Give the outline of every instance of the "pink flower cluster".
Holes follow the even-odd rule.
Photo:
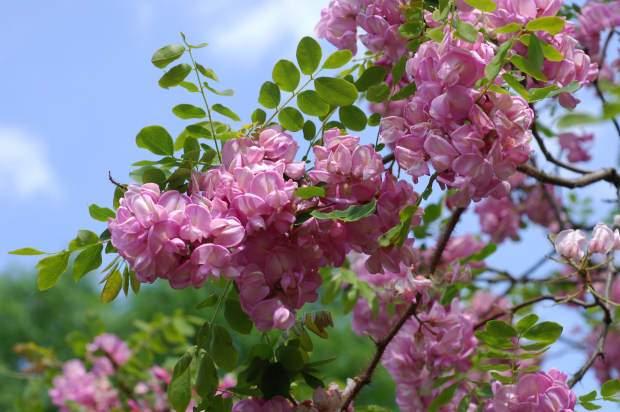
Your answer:
[[[493,242],[500,243],[509,238],[518,240],[518,234],[524,221],[522,217],[527,217],[532,222],[547,228],[553,232],[559,230],[560,224],[556,213],[564,213],[560,210],[556,211],[551,201],[558,205],[562,205],[562,200],[552,185],[542,185],[538,184],[528,185],[511,178],[512,186],[521,190],[513,191],[510,196],[500,199],[488,198],[482,201],[475,207],[475,211],[478,215],[482,232],[490,235]]]
[[[604,224],[600,223],[594,227],[591,237],[589,241],[583,231],[570,229],[564,230],[557,234],[554,240],[555,249],[559,255],[575,263],[578,263],[587,256],[594,254],[599,254],[606,255],[613,251],[620,251],[620,231],[617,229],[613,230]]]
[[[600,58],[601,33],[607,30],[612,30],[620,25],[620,0],[614,0],[606,2],[595,0],[590,0],[582,7],[578,18],[579,24],[576,30],[576,37],[586,49],[593,58],[598,61]]]
[[[343,391],[335,384],[330,384],[327,388],[317,387],[313,394],[312,400],[303,401],[294,406],[286,399],[280,396],[267,400],[252,398],[242,400],[236,403],[233,407],[232,412],[339,412],[347,393],[347,388]],[[346,412],[353,412],[353,406],[349,406]]]
[[[107,412],[119,407],[120,403],[117,392],[109,380],[106,375],[96,375],[95,373],[87,371],[85,365],[79,360],[75,359],[67,362],[63,365],[62,375],[56,376],[53,381],[53,386],[49,391],[49,395],[52,402],[62,412],[72,412],[72,405],[80,407],[89,412]]]
[[[384,174],[381,156],[369,145],[361,145],[358,137],[343,135],[336,129],[325,131],[322,146],[314,146],[315,164],[305,177],[305,164],[294,160],[298,147],[292,136],[276,128],[269,128],[260,132],[257,138],[242,138],[227,141],[222,149],[222,166],[193,176],[189,194],[170,191],[161,194],[156,185],[131,186],[122,200],[116,218],[108,223],[113,244],[136,272],[141,281],[151,282],[158,278],[165,278],[175,287],[200,286],[210,276],[234,279],[239,289],[242,306],[260,330],[291,327],[295,320],[295,311],[318,297],[316,291],[322,281],[317,270],[326,265],[341,266],[348,251],[354,250],[369,255],[367,265],[374,271],[393,268],[412,260],[411,245],[380,248],[376,239],[399,222],[398,212],[405,206],[416,202],[417,196],[408,182],[398,181],[390,174]],[[374,213],[358,221],[346,222],[308,217],[311,210],[329,212],[372,202],[377,202]],[[313,184],[325,188],[325,196],[302,200],[295,195],[296,188],[305,184]],[[419,222],[419,212],[413,223]]]
[[[475,87],[476,82],[484,76],[484,69],[493,57],[494,52],[492,44],[480,40],[473,44],[447,35],[441,43],[429,41],[421,45],[415,56],[407,62],[406,71],[415,81],[417,91],[404,108],[401,116],[386,117],[381,121],[381,140],[393,150],[396,160],[401,167],[416,179],[421,176],[430,174],[429,163],[439,175],[438,181],[450,188],[458,189],[458,193],[452,197],[452,204],[464,206],[472,200],[477,201],[490,195],[497,198],[505,196],[510,190],[509,177],[515,172],[516,166],[525,162],[529,156],[530,127],[533,120],[533,113],[521,97],[491,93],[481,94]]]
[[[450,307],[444,307],[435,301],[427,312],[418,313],[418,319],[410,319],[388,346],[382,362],[397,384],[397,403],[403,412],[426,410],[434,398],[441,392],[441,388],[435,388],[433,384],[438,377],[454,372],[466,372],[471,366],[471,357],[474,353],[477,345],[477,340],[473,335],[473,318],[461,309],[459,302],[455,300]]]
[[[404,21],[401,10],[402,1],[398,0],[332,0],[326,9],[322,9],[320,20],[316,27],[316,32],[319,38],[324,38],[340,49],[348,49],[355,53],[357,52],[358,26],[366,32],[358,37],[367,49],[380,55],[383,61],[387,63],[397,61],[406,51],[406,40],[399,34],[399,27]]]
[[[517,412],[526,411],[549,412],[573,412],[577,401],[576,396],[567,385],[567,376],[558,370],[552,369],[547,372],[539,372],[522,375],[516,385],[505,385],[495,381],[492,386],[494,397],[485,410],[489,412]]]
[[[539,87],[552,85],[563,87],[575,82],[581,85],[586,85],[596,78],[598,70],[597,65],[591,62],[590,57],[581,48],[575,36],[575,28],[568,22],[563,31],[554,35],[542,32],[536,33],[541,39],[552,46],[561,53],[563,57],[561,61],[553,61],[545,60],[542,71],[546,81],[534,81],[531,77],[528,81],[528,87]],[[562,0],[527,0],[521,1],[499,0],[495,11],[484,15],[485,28],[496,29],[511,23],[516,23],[524,25],[535,18],[556,16],[562,5]],[[569,93],[562,93],[559,97],[559,102],[563,107],[574,108],[579,101]],[[517,43],[515,50],[525,57],[527,53],[527,47]],[[506,36],[501,35],[500,39],[504,40]]]
[[[75,359],[69,361],[64,364],[62,374],[54,378],[52,387],[49,391],[49,395],[54,405],[60,408],[61,412],[68,412],[72,410],[70,405],[76,405],[90,412],[106,412],[120,406],[118,393],[109,380],[109,376],[115,373],[117,369],[129,360],[131,353],[126,344],[116,336],[111,334],[103,334],[98,336],[87,347],[87,355],[92,364],[92,368],[89,372],[82,361]]]
[[[580,162],[588,162],[592,157],[588,151],[593,141],[594,135],[590,134],[577,135],[573,133],[562,133],[558,135],[559,144],[563,151],[566,151],[568,161],[573,163]]]

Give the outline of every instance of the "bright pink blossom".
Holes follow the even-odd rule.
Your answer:
[[[487,410],[491,412],[519,412],[526,411],[549,412],[573,412],[576,404],[576,396],[567,385],[567,375],[552,368],[547,372],[539,372],[526,374],[520,377],[516,385],[504,385],[498,382],[494,382],[492,387],[494,396]]]

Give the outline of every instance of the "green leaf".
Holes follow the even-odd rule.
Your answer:
[[[213,69],[204,67],[203,65],[199,64],[197,64],[198,71],[204,76],[214,81],[219,81],[219,79]]]
[[[213,361],[208,354],[204,354],[201,360],[196,379],[196,391],[203,399],[215,394],[218,384],[218,375]]]
[[[595,400],[597,396],[597,391],[595,390],[592,391],[579,397],[580,402],[587,402]]]
[[[303,133],[304,139],[309,140],[313,140],[316,134],[316,126],[312,121],[308,120],[304,123],[303,129]]]
[[[123,282],[122,275],[119,270],[115,270],[109,274],[102,290],[100,298],[103,303],[108,303],[114,300],[118,295],[122,287]]]
[[[309,115],[314,116],[325,116],[329,112],[330,106],[324,101],[321,98],[317,92],[313,90],[305,90],[298,94],[297,99],[297,104],[300,110]]]
[[[278,119],[282,127],[290,131],[296,132],[302,129],[304,124],[304,119],[302,114],[296,108],[292,107],[286,107],[280,111],[278,115]]]
[[[102,207],[92,203],[89,207],[89,213],[92,218],[99,221],[103,222],[107,222],[109,218],[114,218],[117,214],[112,210],[108,208]]]
[[[14,255],[28,256],[41,255],[47,253],[37,249],[29,247],[25,247],[25,248],[16,249],[9,252],[7,253]]]
[[[179,85],[189,92],[194,93],[198,93],[199,91],[199,89],[197,85],[191,82],[187,81],[183,81],[179,83]]]
[[[261,105],[269,109],[276,108],[280,102],[280,90],[278,86],[274,83],[269,81],[265,81],[262,85],[260,89],[258,101]]]
[[[512,41],[506,41],[499,46],[497,51],[495,55],[489,64],[485,68],[485,76],[488,81],[493,81],[498,75],[501,69],[506,61],[507,55],[509,51],[512,47]]]
[[[270,364],[265,367],[259,384],[259,388],[263,394],[267,399],[280,395],[281,396],[287,396],[290,388],[291,380],[286,369],[279,362],[274,364]]]
[[[597,410],[601,409],[601,406],[593,403],[591,402],[582,402],[581,405],[584,409],[591,411],[592,410]]]
[[[378,113],[373,113],[369,116],[368,121],[368,125],[371,126],[377,126],[380,124],[381,120],[381,115]],[[379,149],[376,150],[379,151]]]
[[[470,24],[460,20],[456,20],[456,32],[457,36],[466,41],[471,43],[475,43],[478,37],[478,30],[474,26]]]
[[[296,196],[302,199],[310,199],[314,197],[321,197],[325,196],[325,188],[318,186],[303,186],[296,189],[294,193]]]
[[[359,108],[356,106],[353,105],[349,106],[344,106],[339,109],[339,117],[341,122],[350,130],[356,131],[360,131],[364,130],[367,124],[367,118],[365,113]]]
[[[505,25],[500,27],[495,30],[495,33],[500,34],[505,34],[517,32],[521,30],[522,26],[521,24],[515,23],[509,23]]]
[[[42,291],[52,288],[57,282],[62,273],[66,270],[70,254],[67,250],[47,257],[42,259],[37,263],[36,268],[38,272],[37,279],[37,288]]]
[[[533,64],[527,62],[529,61],[522,56],[518,55],[513,55],[510,60],[514,66],[515,66],[521,71],[540,81],[547,81],[546,77],[542,71],[534,69]]]
[[[157,50],[152,56],[151,61],[155,66],[159,68],[163,68],[172,62],[176,60],[182,56],[186,50],[184,46],[179,44],[171,44],[163,47]]]
[[[416,91],[416,87],[415,83],[410,83],[402,88],[392,96],[390,100],[395,101],[402,100],[407,98],[414,94]]]
[[[196,307],[198,309],[215,306],[219,299],[219,295],[216,293],[214,293],[210,295],[205,299],[199,303]]]
[[[387,76],[387,72],[385,68],[378,66],[371,66],[363,72],[357,81],[356,81],[355,85],[360,92],[366,91],[371,86],[379,83],[383,81]]]
[[[362,205],[353,205],[344,210],[338,210],[330,212],[321,212],[317,210],[313,210],[310,214],[314,217],[321,220],[340,220],[346,222],[351,222],[360,220],[374,213],[376,206],[376,200],[373,198],[370,202]]]
[[[530,328],[524,335],[524,337],[530,340],[547,343],[549,344],[554,342],[560,337],[562,333],[563,327],[555,322],[546,321],[537,324]]]
[[[504,81],[513,89],[526,100],[529,101],[530,97],[528,90],[511,74],[506,72],[503,76]]]
[[[492,12],[496,10],[497,6],[494,0],[465,0],[465,3],[474,8],[480,10],[484,12]]]
[[[536,314],[529,314],[518,321],[515,326],[517,331],[521,334],[522,334],[527,331],[538,322],[539,318]]]
[[[498,338],[512,338],[518,335],[517,331],[510,325],[504,321],[496,320],[490,320],[486,325],[486,331],[491,335]]]
[[[247,314],[243,311],[238,300],[236,299],[227,299],[225,305],[224,312],[225,318],[232,329],[242,334],[249,334],[252,329],[252,322],[249,318]]]
[[[405,73],[406,69],[407,55],[403,55],[399,60],[394,66],[392,69],[392,80],[393,84],[398,84],[402,78]]]
[[[192,69],[190,65],[186,64],[180,64],[173,67],[165,73],[160,79],[158,83],[160,87],[164,88],[168,88],[176,86],[180,84],[188,75]]]
[[[390,93],[390,87],[385,83],[383,82],[376,85],[370,87],[367,92],[366,97],[368,101],[377,103],[385,101],[389,97]]]
[[[185,412],[186,409],[191,399],[191,367],[192,357],[190,353],[185,353],[177,362],[174,367],[172,378],[167,390],[168,400],[173,408],[177,412]]]
[[[329,56],[328,56],[323,65],[323,68],[328,69],[336,69],[341,67],[345,65],[352,59],[353,55],[351,51],[347,49],[342,49],[344,50],[339,50],[334,52]]]
[[[527,67],[534,71],[538,72],[542,71],[542,69],[544,62],[544,54],[542,50],[542,46],[540,41],[536,35],[532,35],[529,42],[528,49],[527,58],[526,63]]]
[[[182,119],[204,118],[206,115],[205,111],[201,108],[190,104],[180,104],[175,106],[174,106],[172,110],[174,114],[178,117]]]
[[[620,391],[620,380],[616,379],[612,379],[605,382],[602,386],[600,391],[603,398],[607,400],[610,398],[614,398]]]
[[[211,347],[211,354],[214,360],[220,368],[229,371],[234,369],[237,365],[238,354],[232,343],[231,336],[225,328],[219,325],[214,325],[212,329],[213,339]]]
[[[526,29],[533,32],[536,31],[544,31],[553,35],[557,34],[564,30],[565,25],[565,21],[562,17],[554,16],[545,16],[529,21],[526,25]]]
[[[358,92],[355,86],[351,83],[343,79],[326,77],[318,77],[314,82],[315,90],[324,101],[334,106],[345,106],[352,105],[356,100],[358,96]]]
[[[255,109],[251,116],[251,119],[253,123],[262,124],[266,121],[266,113],[264,110],[260,109]]]
[[[434,400],[431,403],[428,408],[428,412],[438,412],[442,406],[446,405],[452,400],[459,385],[460,384],[456,383],[451,385],[440,392]]]
[[[173,155],[174,151],[174,146],[172,138],[165,128],[156,125],[144,127],[136,137],[136,143],[138,147],[146,149],[155,154],[162,155]]]
[[[159,185],[159,186],[163,186],[166,180],[166,176],[162,170],[155,167],[148,166],[142,169],[140,179],[142,183],[155,183]]]
[[[444,31],[442,26],[430,29],[426,31],[425,35],[430,39],[437,43],[441,43],[443,41],[444,35]]]
[[[82,278],[87,273],[96,269],[101,266],[102,262],[101,254],[103,249],[103,245],[99,243],[88,246],[81,251],[76,258],[73,267],[73,277],[76,281]]]
[[[68,250],[72,252],[79,249],[92,244],[98,243],[100,239],[98,235],[92,231],[86,230],[79,230],[77,235],[74,239],[70,241]]]
[[[595,124],[601,121],[601,119],[591,114],[585,113],[575,112],[573,113],[569,113],[565,115],[559,119],[557,124],[559,128],[568,128],[579,125]]]
[[[220,96],[233,96],[234,94],[234,90],[230,89],[219,90],[212,87],[206,82],[203,82],[204,87],[206,88],[213,93]]]
[[[299,84],[300,78],[300,73],[295,64],[288,60],[282,59],[275,64],[272,73],[272,77],[274,82],[278,85],[280,89],[284,91],[293,92]]]
[[[306,36],[301,39],[297,46],[296,55],[297,61],[302,73],[309,75],[313,74],[319,66],[322,56],[322,51],[318,42],[311,37]]]
[[[440,204],[431,204],[424,208],[424,213],[423,217],[425,224],[429,224],[433,222],[439,218],[441,216],[442,208]]]
[[[211,106],[211,109],[218,113],[231,119],[235,121],[239,121],[241,120],[239,116],[233,111],[229,108],[221,104],[217,103]]]

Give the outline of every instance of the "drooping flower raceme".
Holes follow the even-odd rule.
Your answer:
[[[495,381],[492,386],[494,396],[486,410],[490,412],[519,412],[523,411],[556,412],[573,412],[576,404],[576,396],[567,385],[567,376],[558,370],[552,369],[547,372],[539,372],[522,375],[515,385],[504,385]]]

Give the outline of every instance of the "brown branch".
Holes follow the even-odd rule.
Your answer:
[[[617,187],[620,187],[620,177],[615,168],[606,168],[591,172],[574,179],[565,178],[560,176],[551,175],[528,164],[524,164],[517,167],[519,171],[529,176],[534,178],[543,183],[548,183],[572,189],[580,187],[584,187],[600,181],[605,181],[610,183]]]
[[[569,379],[568,384],[572,389],[584,376],[598,358],[604,359],[605,356],[604,351],[605,342],[611,325],[613,320],[611,311],[608,303],[611,290],[612,282],[615,271],[614,265],[610,263],[610,270],[607,276],[606,282],[605,295],[604,299],[600,298],[597,293],[592,293],[595,301],[595,305],[600,307],[603,311],[603,326],[596,343],[596,349],[588,358],[578,371]]]
[[[390,329],[387,335],[375,343],[376,347],[375,353],[369,364],[362,374],[354,378],[355,384],[342,404],[340,408],[341,412],[346,411],[349,406],[364,387],[370,383],[372,376],[389,344],[398,333],[403,326],[416,312],[422,297],[419,293],[405,312]],[[454,212],[450,220],[445,227],[439,239],[431,260],[430,275],[434,274],[435,271],[447,244],[451,236],[465,209],[466,208],[458,208]]]
[[[540,149],[546,160],[560,167],[576,173],[582,174],[586,174],[590,173],[589,171],[579,168],[555,158],[549,151],[544,142],[543,138],[541,137],[537,127],[536,122],[534,122],[532,126],[532,133]],[[534,110],[534,106],[530,105],[531,109]]]
[[[119,183],[112,177],[111,172],[112,171],[108,171],[108,178],[111,183],[120,188],[123,190],[127,190],[127,185]]]
[[[520,310],[527,307],[543,301],[553,301],[556,303],[572,303],[585,308],[597,306],[597,303],[588,303],[574,298],[558,297],[550,295],[542,295],[535,298],[525,301],[506,310],[497,313],[479,322],[474,326],[474,330],[481,328],[488,322],[507,315],[513,315]]]
[[[611,30],[608,35],[604,43],[599,62],[599,67],[603,66],[607,51],[612,38],[615,32],[614,30]],[[595,91],[597,95],[603,104],[608,103],[600,87],[598,76],[594,82]],[[611,120],[617,132],[620,138],[620,124],[616,118],[612,116]]]

